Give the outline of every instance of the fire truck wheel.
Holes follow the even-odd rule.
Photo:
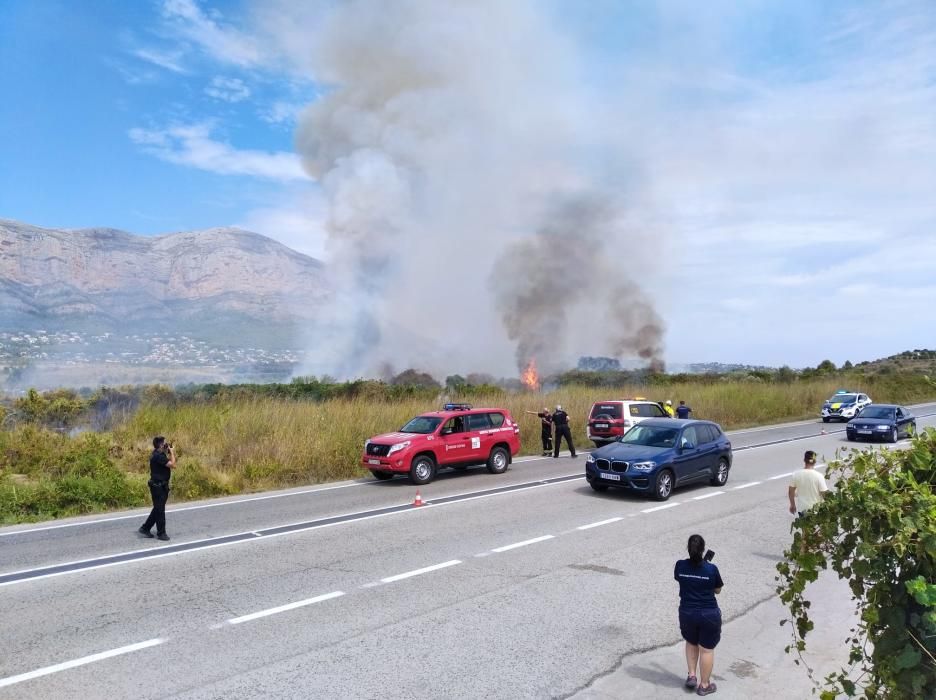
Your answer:
[[[426,455],[419,455],[413,459],[409,473],[409,478],[412,483],[419,485],[429,483],[435,475],[436,467],[434,460],[430,457]]]
[[[508,468],[510,459],[509,454],[503,447],[495,447],[491,452],[487,462],[487,468],[490,473],[497,474],[505,472]]]

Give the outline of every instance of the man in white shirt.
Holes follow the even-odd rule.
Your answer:
[[[822,500],[828,491],[828,487],[824,475],[815,470],[816,458],[816,453],[810,450],[805,452],[804,459],[804,469],[795,473],[792,478],[788,490],[790,513],[802,516]]]

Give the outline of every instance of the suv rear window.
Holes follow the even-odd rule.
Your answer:
[[[642,417],[666,417],[666,415],[662,409],[656,404],[635,404],[631,406],[631,415],[634,415]]]
[[[504,423],[505,419],[503,414],[499,413],[489,413],[488,416],[491,422],[492,427],[497,428],[501,427]]]
[[[591,418],[605,417],[613,419],[621,418],[623,413],[622,408],[622,404],[618,402],[610,402],[612,403],[596,404],[594,405],[591,413]]]
[[[488,413],[480,413],[478,414],[471,414],[467,416],[467,430],[472,431],[487,430],[491,428],[491,424]]]

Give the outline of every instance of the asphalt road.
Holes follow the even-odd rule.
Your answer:
[[[0,626],[6,652],[0,656],[0,698],[119,698],[126,697],[235,698],[533,698],[570,696],[627,661],[631,654],[678,641],[673,561],[684,556],[685,538],[694,531],[705,535],[727,584],[720,600],[726,620],[736,618],[774,593],[774,566],[789,538],[786,475],[801,467],[802,451],[814,448],[827,460],[847,444],[840,425],[811,422],[731,433],[736,458],[726,487],[697,486],[677,491],[665,505],[617,491],[594,494],[583,479],[583,458],[533,459],[516,462],[505,475],[489,475],[484,469],[445,475],[420,489],[427,506],[411,507],[416,488],[401,478],[390,482],[360,481],[174,507],[168,514],[171,544],[136,538],[143,511],[0,530]],[[936,414],[936,404],[914,407],[917,415]],[[919,427],[936,425],[936,415],[919,419]]]

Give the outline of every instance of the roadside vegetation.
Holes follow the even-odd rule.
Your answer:
[[[684,400],[693,408],[693,417],[714,420],[727,429],[817,417],[822,401],[841,387],[868,392],[876,402],[912,403],[936,398],[936,387],[919,374],[841,372],[829,366],[801,372],[786,369],[725,375],[648,375],[624,372],[572,372],[550,379],[550,388],[538,393],[503,387],[476,378],[449,377],[444,387],[416,371],[387,383],[367,380],[339,383],[307,377],[288,384],[189,386],[175,389],[159,386],[111,388],[80,392],[65,390],[41,393],[33,391],[0,405],[0,524],[33,521],[112,509],[147,505],[148,460],[153,435],[165,435],[176,445],[181,464],[173,477],[173,501],[180,501],[367,476],[359,461],[364,440],[376,434],[394,431],[418,413],[439,408],[444,401],[466,401],[476,405],[506,407],[520,423],[523,453],[536,454],[540,451],[538,418],[523,413],[562,404],[571,417],[575,443],[583,449],[590,447],[585,438],[585,421],[593,401],[640,396],[653,400]]]
[[[835,487],[815,509],[794,522],[792,546],[785,552],[785,560],[778,564],[778,594],[789,609],[793,623],[788,651],[801,656],[814,623],[810,618],[809,585],[817,579],[821,571],[830,569],[848,582],[860,621],[848,641],[850,666],[826,676],[820,696],[823,700],[846,697],[909,699],[934,697],[936,686],[936,430],[929,429],[915,437],[909,449],[896,451],[846,451],[841,460],[829,464],[828,473]]]

